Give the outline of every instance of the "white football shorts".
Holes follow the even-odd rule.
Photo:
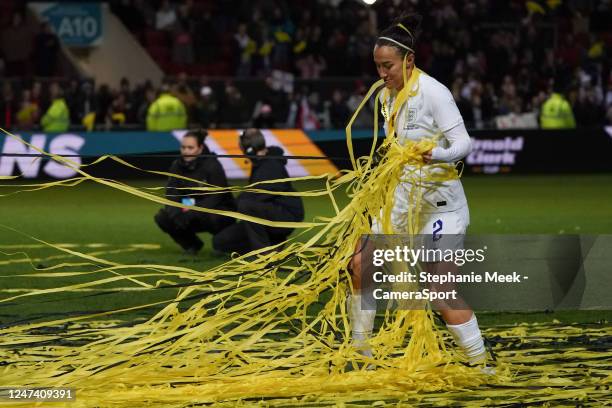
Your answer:
[[[463,238],[466,232],[470,222],[469,210],[467,204],[453,211],[432,213],[421,213],[419,217],[421,226],[418,233],[425,241],[421,243],[427,248],[456,249],[463,249]],[[391,213],[391,222],[395,234],[404,234],[408,233],[407,229],[408,221],[408,215],[407,200],[396,200],[396,201]],[[372,225],[372,234],[383,234],[382,226],[378,220],[374,219]]]

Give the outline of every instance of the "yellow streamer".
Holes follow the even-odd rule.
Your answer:
[[[187,282],[173,299],[122,308],[118,310],[0,328],[0,362],[0,386],[75,387],[77,398],[70,407],[113,406],[158,406],[183,407],[206,403],[221,406],[247,406],[261,402],[268,406],[345,406],[355,401],[370,401],[373,405],[403,401],[411,405],[445,405],[458,400],[470,404],[527,403],[551,404],[563,400],[604,402],[610,390],[609,351],[595,352],[579,344],[562,351],[555,347],[541,348],[547,341],[554,343],[573,335],[588,335],[595,340],[610,336],[610,327],[571,328],[559,325],[507,327],[488,330],[484,333],[505,337],[496,376],[486,376],[477,369],[460,365],[447,333],[436,328],[432,314],[424,309],[386,314],[373,340],[374,358],[362,358],[351,345],[345,299],[349,284],[347,266],[353,255],[355,242],[370,231],[370,217],[379,217],[387,230],[396,185],[407,178],[414,183],[433,181],[434,176],[422,169],[422,155],[434,146],[434,139],[400,145],[394,135],[394,115],[411,95],[420,71],[415,68],[390,109],[389,135],[382,144],[380,165],[372,167],[372,158],[355,159],[350,129],[358,111],[347,126],[347,141],[353,169],[325,179],[326,191],[337,215],[323,222],[272,223],[231,212],[213,212],[268,225],[297,227],[314,234],[304,243],[294,238],[270,251],[270,247],[232,260],[206,271],[163,265],[120,265],[63,245],[37,240],[40,244],[104,267],[94,273],[111,273],[84,283],[12,294],[0,303],[42,299],[51,294],[103,289],[105,284],[122,282],[128,291],[152,291],[166,283]],[[71,167],[84,178],[161,204],[182,206],[118,182],[96,178],[60,156],[49,157]],[[159,307],[146,321],[126,325],[110,319],[128,311],[144,311]],[[352,199],[343,209],[333,200],[333,190],[346,187]],[[417,209],[409,214],[411,232],[417,228],[420,196],[417,192],[413,198]],[[459,177],[455,169],[448,167],[434,174],[437,181]],[[578,363],[588,364],[588,372],[577,378]],[[370,98],[381,85],[381,80],[371,87],[366,98]],[[405,174],[405,166],[416,166],[417,172]],[[204,193],[213,191],[213,186],[201,186]],[[142,278],[158,278],[153,285]],[[535,345],[529,342],[535,337],[541,340]],[[365,370],[371,363],[377,370]],[[357,363],[357,370],[346,370]]]

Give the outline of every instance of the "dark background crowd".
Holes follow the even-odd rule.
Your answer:
[[[209,127],[236,127],[250,125],[265,127],[300,127],[306,129],[343,128],[376,76],[371,52],[378,32],[404,11],[423,14],[423,31],[416,50],[417,66],[450,88],[469,128],[494,127],[498,115],[537,113],[556,80],[571,105],[578,126],[612,125],[612,75],[610,71],[612,43],[612,6],[610,0],[558,1],[433,0],[380,0],[370,7],[356,0],[270,0],[178,1],[110,0],[111,8],[169,77],[164,86],[185,105],[189,123]],[[123,80],[118,88],[72,76],[61,60],[61,48],[55,35],[44,22],[37,33],[23,31],[24,7],[18,2],[2,2],[1,44],[2,95],[0,102],[0,126],[11,129],[35,129],[51,103],[50,88],[61,88],[73,127],[80,127],[88,114],[95,113],[94,127],[109,129],[144,129],[149,105],[156,99],[161,89],[145,79],[139,84]],[[369,106],[356,125],[370,126],[373,106]]]

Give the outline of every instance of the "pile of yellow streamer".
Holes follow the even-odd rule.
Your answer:
[[[59,251],[82,258],[83,264],[101,265],[97,272],[108,275],[83,284],[19,293],[0,302],[26,302],[38,296],[101,287],[113,281],[148,290],[167,283],[188,282],[173,301],[134,307],[133,309],[163,306],[145,321],[126,325],[112,316],[124,310],[10,326],[0,329],[0,386],[74,387],[77,400],[66,404],[71,407],[135,407],[148,406],[181,407],[204,405],[227,406],[364,406],[403,403],[410,406],[433,405],[553,404],[602,403],[608,398],[610,378],[609,326],[526,325],[488,328],[484,334],[493,338],[498,357],[497,372],[493,377],[461,364],[447,332],[436,325],[434,316],[428,310],[398,311],[379,316],[376,333],[372,341],[374,359],[362,358],[352,346],[345,302],[350,283],[347,267],[359,237],[370,232],[370,218],[383,214],[382,223],[387,225],[394,190],[401,177],[416,183],[429,181],[425,173],[405,174],[405,164],[420,165],[422,153],[433,147],[433,140],[401,146],[391,137],[383,142],[384,155],[378,165],[373,167],[374,145],[369,157],[354,159],[348,125],[348,138],[353,170],[326,176],[327,189],[304,194],[329,196],[336,211],[335,217],[300,223],[277,223],[304,229],[313,236],[300,241],[300,234],[280,247],[237,258],[205,272],[184,267],[157,265],[120,265],[61,245],[53,246]],[[166,199],[115,181],[92,177],[79,166],[80,178],[34,187],[41,188],[90,180],[167,205]],[[352,198],[348,205],[339,209],[332,192],[345,187]],[[411,230],[418,226],[418,211],[410,215]],[[583,336],[587,344],[567,341],[573,336]],[[233,213],[225,213],[241,219],[270,223]],[[143,282],[142,276],[157,279],[156,286]],[[214,186],[201,186],[202,193],[218,191]],[[447,177],[459,177],[453,169],[448,169]],[[51,156],[69,166],[67,158]],[[380,84],[376,83],[365,99],[369,98]],[[374,364],[376,370],[366,370],[367,364]],[[256,190],[255,184],[244,189]]]

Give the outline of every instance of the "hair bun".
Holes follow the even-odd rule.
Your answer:
[[[401,15],[393,21],[393,25],[404,32],[404,28],[400,27],[402,26],[409,30],[411,35],[416,39],[419,35],[421,31],[421,25],[423,18],[420,14],[412,13],[406,13]]]

